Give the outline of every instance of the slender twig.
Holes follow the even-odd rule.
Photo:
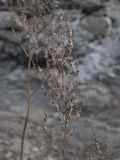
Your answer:
[[[66,147],[67,143],[67,135],[68,123],[68,119],[67,115],[65,115],[64,126],[64,132],[63,145],[63,150],[62,159],[64,160],[65,156],[65,150],[67,146]]]
[[[27,127],[27,126],[29,119],[30,112],[32,100],[31,87],[31,62],[32,56],[30,52],[28,63],[28,71],[27,82],[27,86],[28,98],[28,102],[27,113],[25,119],[23,130],[21,140],[21,147],[20,160],[23,160],[24,144],[24,141],[26,133]]]
[[[23,50],[27,56],[28,58],[28,69],[27,84],[27,89],[28,103],[27,111],[24,123],[24,124],[21,140],[21,149],[20,156],[20,160],[23,160],[24,146],[24,141],[26,133],[28,121],[29,121],[29,116],[31,107],[32,99],[31,84],[31,64],[34,63],[32,59],[32,55],[30,51],[29,55],[28,53],[25,49],[19,41],[19,43],[20,45]],[[11,24],[12,31],[16,37],[17,37],[13,24],[14,23],[13,18],[12,16],[11,18],[11,22],[12,26]],[[14,9],[13,10],[13,6],[11,9],[12,13]]]

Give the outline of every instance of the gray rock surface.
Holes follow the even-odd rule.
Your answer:
[[[70,1],[64,0],[66,1],[62,1],[61,5],[64,9],[65,7],[69,9],[74,8],[79,8],[83,10],[84,10],[84,12],[88,13],[88,14],[97,10],[101,9],[103,7],[102,2],[101,0],[95,1],[97,0],[83,0],[85,1],[79,0],[68,0]],[[106,2],[105,0],[104,3]]]
[[[8,30],[6,29],[11,29],[12,27],[16,30],[22,30],[23,26],[23,25],[20,20],[18,16],[14,13],[6,11],[2,11],[0,14],[0,31],[2,29],[6,30],[4,29]]]
[[[15,13],[10,12],[8,9],[6,11],[2,10],[1,12],[0,10],[0,60],[3,59],[5,59],[14,58],[17,62],[18,63],[26,66],[28,61],[28,56],[25,54],[28,52],[29,52],[30,45],[26,39],[24,32],[24,27],[21,21],[20,22],[20,17]],[[43,67],[47,66],[46,65],[45,59],[44,56],[44,51],[41,46],[41,48],[37,50],[36,50],[33,56],[33,60],[35,60],[36,62],[36,58],[37,56],[37,63],[38,63]],[[41,45],[42,47],[42,44]]]
[[[23,59],[25,59],[25,57],[26,57],[24,52],[20,45],[21,43],[25,48],[25,42],[23,34],[23,26],[21,22],[19,17],[14,13],[7,11],[0,11],[0,60],[5,59],[14,58],[19,62],[24,63]],[[14,35],[13,31],[14,29],[16,33]],[[22,60],[21,62],[21,56],[22,58],[23,56]]]
[[[101,17],[93,16],[89,16],[85,18],[84,17],[81,23],[81,27],[89,32],[93,35],[95,39],[97,39],[105,37],[110,28],[110,23],[111,23],[109,19],[110,18]]]

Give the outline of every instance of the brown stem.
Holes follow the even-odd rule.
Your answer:
[[[28,121],[29,121],[29,117],[31,106],[32,101],[31,86],[31,82],[30,84],[31,80],[31,65],[32,55],[30,54],[28,62],[28,75],[27,84],[28,98],[28,102],[27,113],[25,119],[23,130],[21,140],[21,147],[20,160],[23,160],[24,146],[24,141],[26,133]]]
[[[67,136],[68,122],[68,118],[66,113],[65,115],[64,128],[64,133],[63,146],[63,157],[62,155],[63,159],[64,160],[65,156],[65,151],[68,139],[67,141]]]

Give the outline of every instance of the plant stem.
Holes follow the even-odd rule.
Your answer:
[[[24,146],[24,141],[26,133],[28,121],[29,121],[29,117],[31,106],[32,101],[31,86],[31,64],[32,58],[31,54],[30,54],[28,62],[28,73],[27,86],[28,98],[28,102],[27,111],[24,124],[22,135],[21,140],[21,147],[20,160],[23,160]]]
[[[68,119],[66,114],[65,116],[64,129],[64,133],[63,146],[63,157],[62,155],[63,159],[64,160],[65,156],[65,151],[67,143],[67,133],[68,123]]]

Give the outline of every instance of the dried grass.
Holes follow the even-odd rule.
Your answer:
[[[77,88],[77,80],[76,82],[77,74],[77,70],[76,65],[74,59],[73,49],[74,49],[73,35],[71,26],[68,20],[65,19],[64,15],[60,12],[58,8],[60,3],[56,0],[18,0],[17,3],[17,7],[19,10],[21,18],[24,28],[25,36],[29,41],[30,45],[29,52],[27,52],[28,60],[28,84],[27,82],[28,88],[28,109],[27,114],[25,120],[24,128],[22,136],[21,149],[21,156],[20,160],[23,160],[24,145],[24,141],[26,133],[27,125],[29,120],[29,116],[31,105],[32,97],[33,93],[31,93],[31,74],[30,70],[32,65],[38,70],[40,75],[42,73],[42,69],[32,58],[36,50],[40,48],[41,42],[39,38],[40,33],[44,32],[46,36],[44,40],[43,46],[45,51],[45,57],[47,65],[45,76],[41,78],[41,81],[49,86],[49,93],[44,93],[49,96],[50,96],[51,102],[56,111],[59,115],[60,119],[63,123],[64,129],[63,146],[63,150],[62,159],[65,159],[65,150],[68,144],[68,127],[71,116],[75,116],[76,118],[80,118],[81,109],[78,97],[76,96]],[[97,152],[96,156],[93,160],[108,160],[108,157],[105,158],[104,154],[100,149],[99,143],[95,138],[95,144]],[[46,124],[48,116],[45,112],[44,119],[44,141],[42,146],[44,146],[46,141],[46,132],[47,128]],[[89,154],[89,159],[92,160],[91,154]],[[14,33],[14,28],[13,31]]]

